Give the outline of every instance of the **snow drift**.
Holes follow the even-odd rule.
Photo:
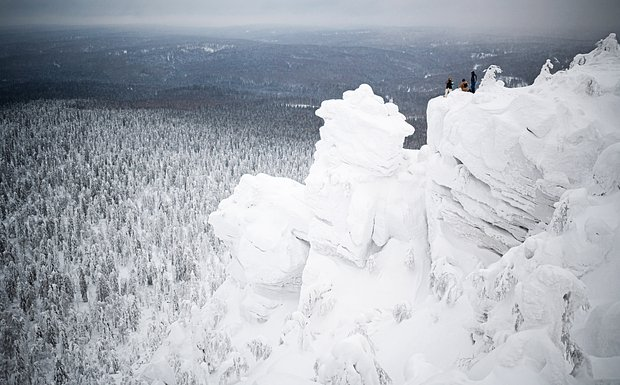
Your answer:
[[[324,120],[312,167],[304,185],[264,175],[244,177],[232,196],[221,203],[209,221],[230,250],[229,278],[216,293],[211,305],[194,311],[191,324],[206,325],[212,338],[186,357],[207,364],[206,377],[221,384],[237,382],[251,384],[567,384],[620,382],[620,183],[620,51],[613,33],[590,53],[577,56],[569,69],[552,74],[548,61],[532,86],[508,90],[495,76],[501,69],[490,67],[477,94],[456,91],[428,102],[428,145],[418,151],[402,150],[403,139],[414,131],[394,104],[385,102],[366,85],[345,93],[341,100],[325,101],[316,112]],[[195,345],[197,330],[179,336],[175,344]]]

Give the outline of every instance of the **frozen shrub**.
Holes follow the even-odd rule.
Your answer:
[[[547,59],[545,63],[542,67],[540,73],[537,77],[534,82],[536,83],[543,82],[549,80],[552,76],[551,71],[554,67],[550,59]]]
[[[408,303],[404,302],[402,303],[396,304],[393,309],[392,313],[397,323],[399,323],[406,319],[407,319],[411,318],[412,314],[411,306]]]
[[[271,355],[272,349],[264,340],[262,337],[259,337],[254,339],[247,343],[248,348],[254,357],[256,361],[268,359],[267,358]]]
[[[494,300],[499,301],[503,300],[511,290],[516,286],[517,280],[514,274],[514,267],[511,263],[499,273],[495,280],[494,285]]]
[[[562,197],[562,199],[556,204],[556,208],[554,212],[551,220],[547,228],[553,233],[557,235],[561,234],[567,229],[568,221],[568,216],[569,206],[568,197]]]
[[[599,156],[593,168],[593,185],[591,189],[596,195],[605,195],[620,190],[620,167],[617,166],[620,164],[620,143],[615,143],[604,149]]]
[[[456,269],[456,268],[448,263],[444,257],[434,262],[430,274],[430,285],[433,292],[438,300],[444,300],[449,304],[454,304],[463,293],[463,290],[461,282],[461,274]]]
[[[334,304],[334,300],[331,293],[333,288],[329,287],[316,287],[308,290],[305,294],[302,304],[302,314],[307,317],[309,317],[316,311],[320,314],[326,314],[333,309]]]
[[[374,357],[374,351],[367,336],[360,334],[354,334],[343,339],[334,345],[330,355],[326,358],[318,360],[315,364],[314,369],[317,376],[317,381],[327,385],[341,385],[358,384],[381,385],[391,384],[392,381],[389,375],[378,363]]]
[[[286,317],[279,343],[281,344],[290,343],[294,343],[301,348],[304,342],[304,330],[307,322],[307,318],[300,312],[296,311]]]
[[[515,319],[514,322],[514,331],[517,332],[521,329],[521,325],[523,324],[524,320],[524,318],[522,314],[519,309],[519,305],[515,304],[512,309],[512,313]]]
[[[237,352],[232,352],[227,360],[222,365],[227,368],[221,376],[219,381],[219,385],[225,385],[237,382],[244,376],[246,375],[249,370],[249,366],[246,359]]]
[[[484,71],[485,75],[481,82],[481,88],[491,86],[498,86],[502,87],[505,85],[502,81],[497,79],[498,74],[502,73],[502,69],[496,65],[491,65]]]
[[[207,331],[201,341],[197,342],[197,348],[202,352],[203,362],[207,363],[208,372],[211,373],[215,372],[232,350],[230,338],[226,333],[215,331]]]

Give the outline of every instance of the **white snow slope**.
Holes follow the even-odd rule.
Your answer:
[[[173,354],[204,373],[205,383],[274,385],[317,384],[620,384],[620,49],[613,33],[590,53],[577,56],[569,69],[551,75],[548,61],[532,86],[509,89],[496,79],[497,67],[489,68],[478,92],[474,94],[456,91],[428,102],[428,144],[418,151],[402,149],[403,138],[414,131],[394,104],[385,102],[366,85],[322,104],[316,114],[324,119],[313,165],[304,184],[265,175],[245,176],[233,194],[209,218],[218,236],[230,246],[229,276],[209,306],[194,311],[188,322],[175,324],[155,361],[145,368],[153,380],[153,372],[169,373],[164,360]]]

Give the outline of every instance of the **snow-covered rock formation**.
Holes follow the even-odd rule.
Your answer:
[[[450,282],[466,293],[476,320],[470,329],[475,352],[462,368],[468,379],[451,379],[452,383],[524,383],[563,384],[620,381],[619,354],[598,350],[602,333],[612,346],[620,328],[612,309],[620,302],[620,286],[615,278],[620,272],[620,191],[618,183],[620,132],[620,53],[614,34],[599,42],[594,52],[576,57],[569,70],[551,74],[549,64],[542,67],[541,74],[530,88],[507,89],[493,79],[497,68],[490,68],[477,94],[457,93],[428,102],[429,126],[427,204],[432,265],[444,266],[447,254],[454,272]]]
[[[321,130],[321,140],[317,143],[314,161],[306,181],[306,196],[314,214],[310,233],[313,249],[327,255],[336,256],[352,262],[358,267],[363,267],[372,253],[384,246],[391,237],[406,239],[408,226],[407,210],[395,211],[389,203],[394,200],[403,200],[398,195],[405,191],[410,178],[398,178],[406,169],[407,160],[402,147],[404,137],[413,133],[413,127],[406,123],[404,117],[393,103],[384,103],[380,97],[374,95],[370,86],[362,85],[358,90],[345,92],[342,100],[325,101],[315,113],[326,121]]]
[[[304,185],[263,175],[244,177],[236,191],[209,217],[216,233],[230,248],[229,278],[218,290],[211,305],[192,314],[211,335],[187,358],[201,361],[210,383],[281,384],[585,384],[620,382],[620,107],[620,51],[614,35],[607,37],[591,53],[577,56],[570,69],[553,74],[547,63],[532,86],[508,90],[494,77],[501,69],[491,66],[476,94],[457,91],[428,102],[428,145],[418,151],[402,150],[403,139],[413,131],[393,103],[386,103],[366,85],[344,94],[342,100],[325,101],[316,113],[325,120],[313,165]],[[177,328],[177,344],[193,344],[199,331],[180,333]]]
[[[399,322],[409,317],[418,286],[426,282],[423,271],[429,267],[424,208],[424,177],[412,167],[417,153],[402,149],[403,140],[414,131],[394,104],[385,102],[365,84],[356,90],[346,92],[341,100],[325,101],[316,113],[325,120],[315,155],[315,161],[303,186],[272,179],[264,175],[244,177],[234,194],[222,203],[209,219],[217,235],[229,245],[232,258],[230,279],[218,293],[223,301],[232,302],[221,293],[241,299],[238,312],[247,322],[251,318],[266,323],[279,321],[285,323],[277,339],[267,337],[267,344],[297,349],[296,365],[291,367],[288,360],[281,367],[288,375],[297,374],[297,366],[304,363],[311,371],[308,377],[333,382],[355,377],[385,383],[388,375],[375,358],[375,351],[367,330],[368,324],[378,316]],[[294,303],[272,289],[288,281],[301,260],[304,274],[292,275],[302,281]],[[285,308],[291,313],[285,319],[277,319],[278,309]],[[253,309],[254,317],[247,317],[247,308]],[[259,290],[268,284],[273,288],[269,291]],[[304,354],[306,350],[314,351],[314,355]],[[270,335],[269,331],[259,331],[263,335]]]
[[[407,293],[406,283],[410,282],[415,255],[426,256],[428,247],[425,241],[414,242],[414,234],[424,234],[425,222],[423,207],[415,201],[421,200],[419,181],[408,169],[412,154],[401,148],[405,137],[414,131],[394,104],[384,102],[365,84],[355,91],[345,92],[342,100],[325,101],[316,113],[325,120],[315,155],[315,161],[306,180],[306,198],[314,215],[309,224],[310,254],[304,270],[299,309],[309,317],[323,318],[328,315],[336,322],[380,306],[392,306],[401,301],[411,301],[413,292]]]
[[[437,215],[442,216],[456,234],[493,251],[499,256],[524,241],[526,237],[540,231],[549,220],[554,209],[553,205],[565,190],[584,185],[591,176],[591,170],[601,151],[619,140],[618,123],[620,116],[617,106],[617,54],[613,47],[616,38],[610,36],[591,54],[578,56],[569,71],[561,71],[551,77],[548,65],[544,66],[534,86],[514,89],[505,88],[494,79],[495,68],[489,69],[477,94],[456,92],[446,100],[434,98],[428,105],[428,144],[434,154],[429,167],[438,171],[429,175],[432,185],[429,200],[439,202]]]
[[[303,197],[304,190],[302,185],[289,179],[272,177],[264,174],[255,175],[244,175],[232,196],[220,203],[219,210],[211,215],[209,220],[215,230],[215,235],[227,244],[233,258],[229,266],[229,274],[238,281],[251,284],[260,290],[295,290],[301,283],[301,273],[307,258],[309,248],[308,241],[308,225],[312,214]]]

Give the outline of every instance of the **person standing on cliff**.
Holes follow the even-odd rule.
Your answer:
[[[452,91],[453,87],[453,85],[451,77],[449,77],[447,81],[446,86],[444,97],[448,97],[446,96]]]
[[[462,79],[461,83],[459,84],[459,88],[464,92],[469,92],[470,90],[468,84],[465,79]]]
[[[476,89],[477,78],[477,74],[472,69],[471,74],[471,83],[470,81],[471,87],[471,92],[474,93],[475,93]]]

